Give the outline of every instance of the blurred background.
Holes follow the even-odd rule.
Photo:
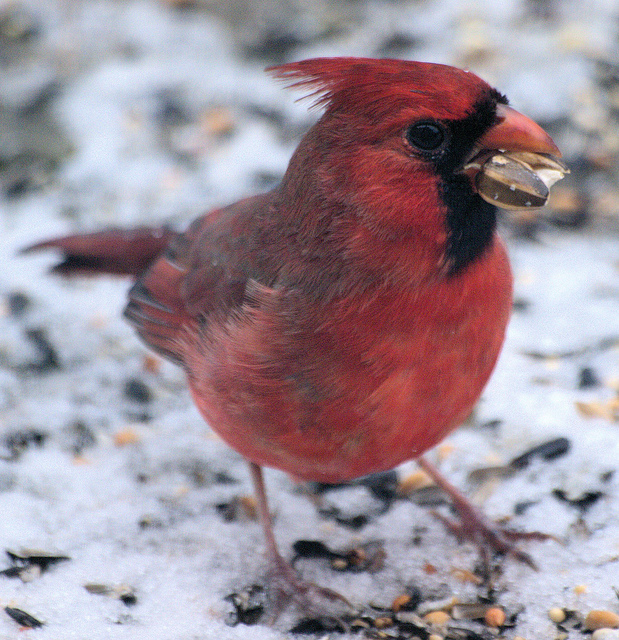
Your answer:
[[[12,552],[0,567],[0,607],[17,607],[45,623],[37,638],[247,639],[244,625],[229,626],[230,593],[263,580],[260,531],[252,513],[251,488],[243,460],[214,437],[191,404],[182,371],[149,354],[120,316],[128,283],[113,278],[62,280],[46,275],[53,255],[18,256],[20,248],[49,236],[116,226],[169,223],[182,228],[203,211],[270,188],[279,181],[298,139],[319,115],[263,72],[266,66],[316,56],[395,57],[451,64],[474,71],[507,95],[513,106],[539,122],[555,139],[572,171],[554,187],[550,203],[541,214],[502,217],[515,275],[515,306],[503,354],[474,416],[431,455],[455,483],[473,493],[492,517],[510,519],[517,528],[549,532],[563,541],[528,546],[541,572],[506,561],[491,594],[509,614],[508,638],[578,638],[588,609],[617,609],[616,585],[619,532],[619,184],[619,3],[609,0],[0,0],[0,549]],[[334,571],[320,559],[302,566],[306,576],[345,594],[363,607],[374,601],[388,605],[413,583],[426,601],[456,596],[466,603],[488,602],[489,590],[466,578],[478,557],[473,545],[458,545],[403,488],[415,467],[412,462],[389,476],[392,500],[384,504],[360,485],[309,500],[284,473],[266,471],[278,537],[287,556],[296,540],[317,538],[335,550],[347,550],[356,541],[378,546],[386,561],[374,573]],[[562,445],[516,468],[508,462],[548,440]],[[0,611],[0,638],[14,638],[19,622]],[[549,606],[567,607],[569,624],[559,629],[548,617]],[[259,625],[250,632],[254,640],[280,640],[280,633]],[[492,475],[479,487],[470,479],[482,467],[509,471]],[[23,548],[44,550],[32,572],[29,557],[12,553]],[[479,623],[467,638],[495,637]]]
[[[619,231],[619,58],[619,10],[615,0],[596,0],[585,3],[574,0],[259,0],[4,0],[0,5],[0,196],[6,225],[34,198],[53,198],[55,209],[69,228],[131,223],[144,219],[184,219],[187,215],[273,185],[281,176],[297,137],[315,117],[262,73],[265,66],[312,56],[354,55],[376,57],[397,57],[446,63],[472,70],[508,95],[513,105],[540,122],[558,140],[573,174],[556,188],[546,221],[564,227]],[[532,221],[522,220],[523,232],[531,234]]]

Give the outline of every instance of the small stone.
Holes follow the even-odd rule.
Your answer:
[[[497,628],[501,627],[505,624],[506,618],[505,612],[501,608],[497,607],[490,607],[486,612],[484,618],[485,623],[489,626]]]
[[[619,615],[611,611],[605,610],[592,610],[587,615],[585,621],[585,628],[588,630],[596,630],[605,628],[614,629],[619,628]]]
[[[561,608],[555,607],[548,610],[548,615],[551,621],[557,624],[564,622],[566,618],[566,612]]]
[[[432,611],[423,616],[423,620],[427,623],[433,625],[445,625],[452,618],[449,614],[443,611],[438,610],[436,611]]]

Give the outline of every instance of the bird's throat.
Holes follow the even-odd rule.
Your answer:
[[[446,220],[448,235],[446,251],[446,262],[449,266],[449,272],[453,275],[460,272],[483,255],[492,244],[497,222],[497,210],[495,206],[485,201],[472,191],[470,183],[467,177],[462,175],[455,175],[442,182],[441,197],[447,208]]]

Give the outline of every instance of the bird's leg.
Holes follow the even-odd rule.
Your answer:
[[[460,540],[467,539],[475,543],[480,549],[485,571],[488,573],[490,558],[489,550],[504,555],[509,555],[535,569],[538,569],[530,555],[518,548],[516,540],[546,540],[553,536],[539,532],[519,532],[506,529],[488,519],[486,515],[466,498],[464,494],[447,480],[432,463],[422,456],[417,459],[418,464],[451,499],[454,507],[460,516],[460,522],[455,522],[435,512],[434,515],[442,521],[448,529],[454,533]]]
[[[263,528],[266,545],[266,554],[269,566],[266,589],[268,614],[272,624],[289,604],[294,604],[306,615],[319,617],[333,618],[337,615],[329,608],[328,604],[336,602],[344,603],[348,609],[353,607],[346,598],[333,590],[302,580],[290,563],[285,560],[279,552],[273,531],[273,522],[268,506],[262,468],[256,463],[250,462],[249,464],[256,497],[259,517]]]

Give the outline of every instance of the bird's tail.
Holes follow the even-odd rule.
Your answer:
[[[40,242],[25,248],[23,254],[44,249],[59,249],[62,253],[62,260],[52,268],[52,272],[64,275],[93,275],[105,273],[119,275],[139,275],[155,260],[179,233],[165,227],[154,228],[146,227],[125,230],[116,228],[104,231],[60,237]]]

